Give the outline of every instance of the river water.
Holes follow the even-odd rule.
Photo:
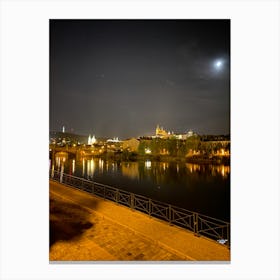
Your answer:
[[[63,167],[64,173],[94,181],[148,197],[193,211],[230,222],[230,167],[225,165],[206,165],[185,163],[167,162],[157,162],[148,160],[132,162],[120,162],[108,161],[98,158],[84,158],[80,160],[68,159],[65,157],[56,157],[54,162],[50,162],[50,166],[59,172]]]

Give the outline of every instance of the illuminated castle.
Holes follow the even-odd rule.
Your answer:
[[[156,130],[156,137],[160,137],[165,138],[163,137],[168,137],[170,136],[170,132],[165,131],[162,126],[160,129],[159,125],[157,125]]]
[[[172,132],[164,130],[162,126],[161,129],[158,124],[156,128],[156,133],[155,137],[162,138],[174,138],[184,140],[188,138],[189,137],[196,135],[192,130],[190,130],[186,133],[182,134],[177,134],[172,131]]]

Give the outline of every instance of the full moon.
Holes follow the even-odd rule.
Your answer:
[[[217,61],[216,64],[217,67],[219,67],[223,64],[222,63],[221,61]]]
[[[220,70],[221,69],[223,65],[223,61],[219,59],[220,60],[216,60],[214,64],[214,66],[216,70]]]

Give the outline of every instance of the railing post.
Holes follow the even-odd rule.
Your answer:
[[[94,182],[92,185],[92,188],[91,191],[93,195],[95,191],[94,186]]]
[[[194,229],[194,235],[199,236],[198,229],[198,213],[193,213],[193,217]]]
[[[130,206],[133,211],[134,209],[134,202],[135,198],[133,193],[130,194],[131,197]]]
[[[149,206],[148,210],[149,212],[149,216],[151,216],[152,205],[152,201],[153,200],[149,199],[149,203],[148,208]]]
[[[60,183],[63,183],[63,172],[61,172],[60,175],[60,181],[59,179]]]
[[[172,219],[171,215],[172,217],[172,209],[170,204],[169,203],[168,212],[168,216],[169,224],[171,224]]]
[[[230,248],[230,244],[229,235],[229,225],[228,223],[226,228],[227,232],[227,244],[228,248]]]
[[[103,197],[105,201],[105,199],[106,189],[105,191],[106,187],[104,185],[103,188]]]
[[[118,205],[119,199],[119,189],[117,189],[116,194],[116,202]]]

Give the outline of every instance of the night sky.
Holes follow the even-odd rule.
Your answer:
[[[63,125],[67,131],[85,135],[93,134],[97,137],[118,137],[122,139],[147,135],[154,135],[157,124],[172,132],[183,133],[191,129],[199,134],[230,134],[230,20],[50,20],[50,130],[62,130]]]

